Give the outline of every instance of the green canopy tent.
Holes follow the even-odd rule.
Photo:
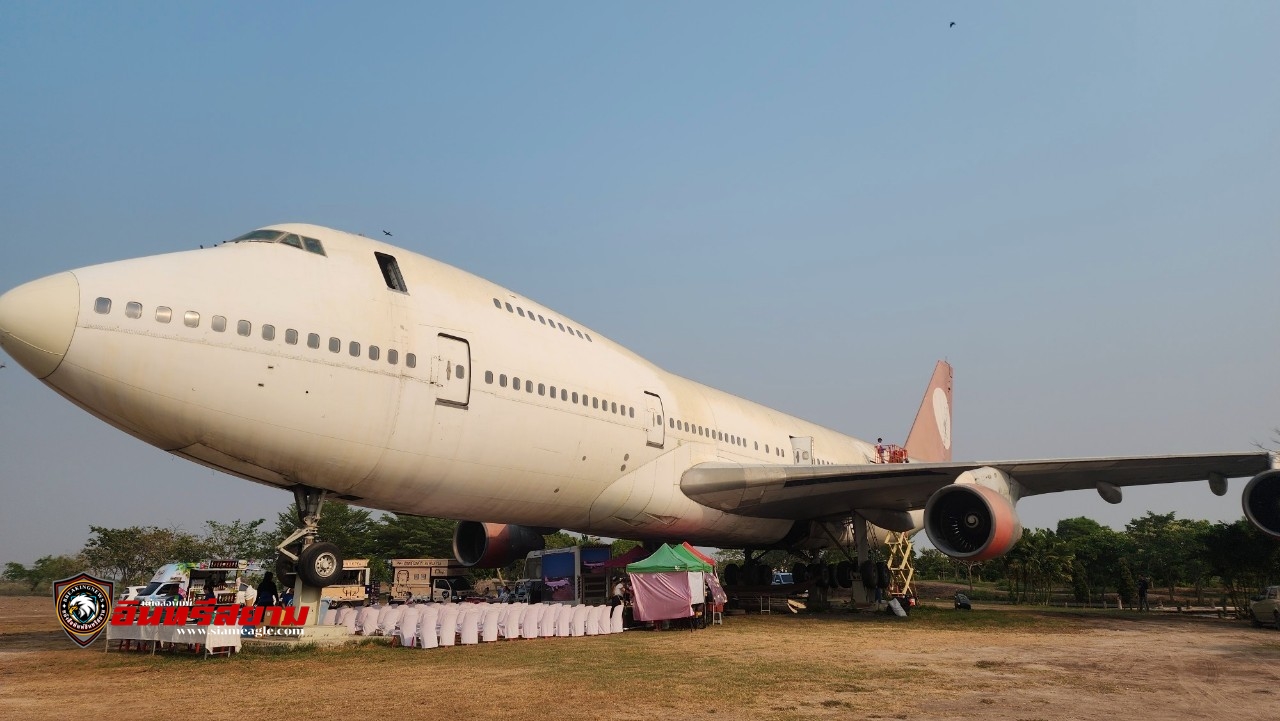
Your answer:
[[[647,558],[628,565],[626,569],[631,577],[634,605],[634,618],[643,621],[654,621],[693,617],[693,605],[705,603],[704,574],[712,571],[712,566],[681,547],[665,544]]]

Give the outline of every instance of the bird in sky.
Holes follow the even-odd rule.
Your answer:
[[[392,233],[384,229],[382,232],[387,236],[392,236]]]
[[[949,27],[954,27],[956,24],[956,22],[952,21],[951,21],[949,25]]]

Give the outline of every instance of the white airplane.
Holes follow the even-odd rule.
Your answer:
[[[1014,504],[1028,495],[1091,488],[1115,504],[1123,486],[1201,480],[1222,496],[1229,477],[1253,476],[1242,497],[1246,516],[1265,532],[1280,537],[1280,473],[1269,453],[971,462],[951,461],[951,367],[938,362],[903,450],[859,440],[663,371],[597,332],[541,304],[457,268],[372,239],[312,225],[281,223],[213,247],[91,266],[32,281],[0,296],[0,346],[39,380],[99,419],[168,452],[246,479],[294,491],[301,524],[279,547],[307,583],[324,587],[341,575],[341,550],[316,538],[316,522],[326,497],[398,513],[459,519],[454,545],[459,562],[496,567],[541,546],[543,534],[560,528],[606,536],[750,549],[831,547],[849,543],[852,528],[862,561],[870,538],[925,529],[936,548],[954,557],[981,561],[1007,552],[1022,534]]]

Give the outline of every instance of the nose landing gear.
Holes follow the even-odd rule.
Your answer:
[[[326,491],[299,485],[294,487],[295,506],[300,526],[276,547],[278,552],[276,571],[282,583],[292,586],[297,578],[309,587],[322,588],[336,583],[341,574],[343,559],[337,544],[317,541],[322,505],[327,495]]]

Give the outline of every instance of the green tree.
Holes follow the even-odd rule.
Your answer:
[[[115,529],[95,526],[90,526],[91,535],[82,552],[83,557],[97,574],[116,579],[125,584],[135,584],[147,579],[162,565],[173,562],[197,560],[206,556],[203,540],[194,535],[175,528],[160,528],[152,526],[136,526]]]
[[[1132,573],[1122,566],[1124,559],[1132,554],[1132,544],[1127,535],[1103,526],[1092,519],[1080,517],[1060,520],[1057,535],[1066,543],[1074,558],[1071,573],[1071,584],[1077,600],[1090,603],[1103,600],[1107,589],[1118,589],[1124,575]]]
[[[206,556],[212,558],[269,560],[274,557],[276,541],[270,534],[261,528],[266,519],[257,519],[249,522],[236,520],[228,524],[210,520],[205,523],[207,530],[202,540]]]
[[[28,584],[32,592],[39,590],[50,590],[53,582],[72,576],[88,567],[88,563],[82,555],[42,556],[29,568],[17,563],[7,562],[3,576],[7,580]]]
[[[457,522],[445,519],[398,514],[388,514],[373,525],[375,547],[373,553],[382,558],[451,558],[453,554],[453,537]]]

